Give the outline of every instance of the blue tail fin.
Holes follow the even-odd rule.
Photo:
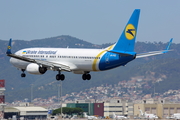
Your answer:
[[[128,22],[124,29],[124,30],[120,37],[118,41],[115,45],[113,49],[113,50],[129,52],[134,52],[135,39],[136,39],[138,24],[140,12],[140,9],[135,9]]]
[[[11,45],[12,39],[10,39],[9,42],[7,49],[6,55],[7,54],[12,54],[11,51]]]

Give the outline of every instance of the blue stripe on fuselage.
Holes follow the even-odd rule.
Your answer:
[[[99,65],[99,70],[102,70],[100,71],[111,69],[119,66],[124,65],[133,60],[134,60],[134,56],[133,55],[131,56],[122,56],[118,54],[109,52],[106,52],[102,57],[100,60]]]

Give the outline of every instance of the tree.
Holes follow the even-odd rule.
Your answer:
[[[74,108],[73,113],[77,113],[78,115],[82,114],[83,111],[82,108]]]
[[[82,108],[75,108],[63,107],[62,110],[63,114],[70,114],[68,115],[77,114],[79,115],[83,112]],[[61,112],[61,108],[60,108],[53,110],[52,116],[53,115],[60,114]]]

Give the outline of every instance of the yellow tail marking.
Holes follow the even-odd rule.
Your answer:
[[[108,50],[111,50],[114,45],[109,46],[106,50],[104,50],[97,55],[96,58],[99,58],[102,54]],[[93,71],[97,71],[96,65],[98,60],[100,59],[94,59],[93,63],[92,68]]]
[[[8,46],[8,49],[11,49],[11,46]]]

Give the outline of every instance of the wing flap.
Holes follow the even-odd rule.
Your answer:
[[[52,70],[61,70],[70,72],[71,70],[69,66],[65,65],[59,63],[46,61],[40,60],[35,60],[37,64],[42,65],[46,67],[48,67]]]

